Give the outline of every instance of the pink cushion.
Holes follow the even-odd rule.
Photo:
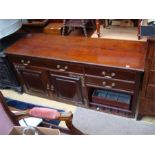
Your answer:
[[[47,108],[41,108],[35,107],[29,110],[29,114],[30,116],[42,118],[47,119],[53,119],[51,120],[55,119],[58,119],[60,117],[60,113],[56,110]]]

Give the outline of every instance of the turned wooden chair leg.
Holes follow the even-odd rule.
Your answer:
[[[100,24],[99,19],[96,19],[96,27],[98,38],[100,37]]]
[[[81,20],[83,30],[85,37],[89,36],[87,34],[86,25],[84,20]]]
[[[88,36],[87,33],[86,27],[83,27],[83,31],[86,38]]]
[[[83,133],[74,126],[72,122],[72,119],[70,120],[65,121],[66,125],[68,128],[69,130],[70,128],[71,133],[74,135],[84,135],[84,133]]]
[[[140,32],[141,24],[142,20],[140,18],[138,21],[138,32],[137,37],[138,35],[138,40],[142,39],[141,38]]]
[[[65,31],[66,25],[65,27],[66,20],[63,21],[62,33],[63,37],[65,35]]]

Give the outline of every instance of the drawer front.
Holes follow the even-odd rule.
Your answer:
[[[87,75],[85,80],[86,84],[95,85],[103,87],[107,89],[117,89],[122,90],[129,91],[133,92],[135,88],[135,87],[134,83],[130,83],[121,81],[114,80],[102,78],[96,78],[88,76]]]
[[[63,72],[68,72],[83,73],[83,67],[81,65],[73,63],[69,63],[60,61],[52,60],[44,59],[36,58],[32,58],[21,56],[11,56],[10,58],[9,56],[11,62],[21,64],[25,66],[31,65],[33,66],[44,67],[56,70]]]
[[[56,71],[66,72],[81,73],[83,73],[83,67],[80,65],[72,63],[67,63],[59,61],[55,61],[55,64],[54,69],[58,70]]]
[[[155,71],[150,71],[149,78],[149,84],[154,84],[155,86]]]
[[[135,81],[135,73],[133,72],[131,72],[119,69],[105,68],[107,67],[102,68],[104,67],[99,68],[89,67],[85,67],[85,73],[89,75],[93,75],[105,77],[116,79],[118,79],[130,81]]]

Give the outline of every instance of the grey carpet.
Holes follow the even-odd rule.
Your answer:
[[[134,120],[136,119],[127,118],[123,117],[96,111],[78,107],[75,113],[74,112],[74,117],[73,122],[77,128],[78,128],[82,131],[87,134],[94,135],[154,135],[155,133],[155,124],[152,124],[147,122],[139,121]]]

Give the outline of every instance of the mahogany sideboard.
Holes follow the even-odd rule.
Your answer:
[[[29,34],[15,43],[5,51],[10,62],[13,65],[18,78],[26,93],[43,97],[84,107],[112,113],[129,117],[134,117],[137,105],[141,81],[143,75],[147,48],[147,42],[104,39],[93,38],[71,37],[55,36],[43,34]],[[104,93],[108,93],[109,96],[124,97],[125,100],[120,101],[113,98],[104,97]],[[97,91],[104,92],[99,95],[93,96]]]

